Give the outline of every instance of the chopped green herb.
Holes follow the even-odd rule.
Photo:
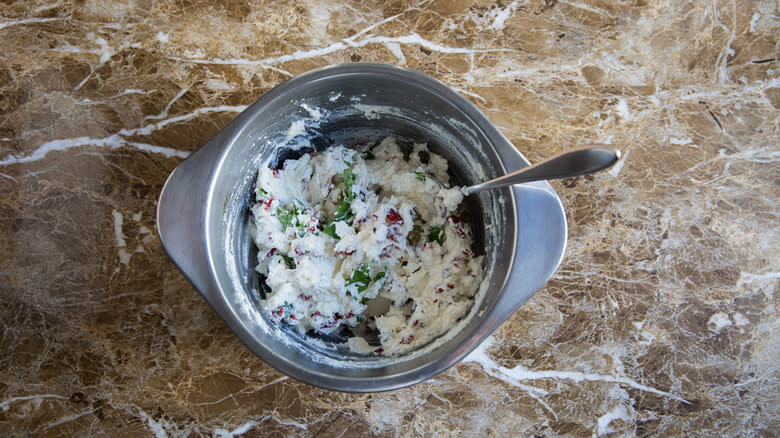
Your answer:
[[[293,304],[286,301],[284,301],[283,306],[284,307],[288,309],[288,310],[292,310],[293,308]]]
[[[343,176],[345,187],[345,195],[346,199],[350,201],[354,199],[354,194],[352,190],[355,180],[355,176],[353,172],[352,174],[351,168],[346,168],[343,172]]]
[[[429,232],[427,238],[429,242],[436,242],[442,245],[444,237],[444,225],[437,227],[433,227]]]
[[[423,171],[415,171],[414,173],[416,177],[416,179],[422,182],[425,182],[427,178],[427,173]]]
[[[295,214],[287,210],[282,207],[277,207],[276,213],[279,220],[282,225],[283,229],[285,229],[293,225],[293,221],[295,218]]]
[[[372,279],[369,272],[369,264],[362,264],[354,271],[350,277],[347,282],[347,286],[355,284],[358,292],[360,293],[364,292],[367,288]]]
[[[340,204],[333,221],[345,221],[350,224],[354,216],[351,211],[350,200],[344,199]]]
[[[298,237],[302,237],[306,234],[307,230],[307,224],[302,221],[301,222],[299,218],[296,218],[296,227],[298,230]]]
[[[284,230],[292,226],[296,227],[298,236],[300,237],[304,236],[307,231],[307,223],[301,220],[298,216],[303,213],[305,210],[304,204],[300,201],[296,199],[286,208],[277,206],[276,215]]]
[[[374,148],[371,148],[364,151],[361,151],[361,157],[365,160],[374,160],[376,157],[372,149]]]
[[[304,203],[298,199],[294,199],[291,203],[291,212],[296,216],[302,213],[305,209]]]
[[[421,270],[421,266],[419,267],[412,272],[415,273]]]
[[[377,282],[386,277],[386,271],[379,272],[372,280],[370,272],[370,268],[368,264],[362,264],[355,270],[347,281],[347,286],[354,285],[356,287],[358,294],[363,293],[368,287],[371,281]],[[370,299],[366,297],[353,296],[354,299],[362,304],[366,303]]]
[[[282,257],[285,263],[289,269],[296,269],[296,264],[294,260],[290,257],[285,255],[280,256]]]
[[[259,196],[267,196],[268,194],[268,192],[263,189],[258,187],[257,190],[258,197]]]
[[[323,230],[324,233],[336,239],[341,237],[337,235],[335,223],[340,221],[344,221],[351,226],[354,215],[351,211],[351,206],[349,200],[345,199],[340,203],[333,220],[331,220]]]
[[[324,233],[334,238],[334,239],[338,239],[340,238],[336,233],[336,227],[335,222],[330,222],[323,230]]]
[[[357,315],[356,318],[356,322],[359,323],[363,322],[365,319],[365,317],[361,315]]]

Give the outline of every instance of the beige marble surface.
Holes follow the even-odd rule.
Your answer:
[[[777,436],[780,432],[780,320],[778,316],[780,184],[780,83],[778,2],[774,1],[573,0],[376,2],[139,0],[1,1],[0,7],[0,436],[533,436]],[[169,261],[156,235],[154,214],[161,185],[176,165],[254,100],[285,79],[320,65],[373,60],[406,66],[437,77],[471,99],[533,163],[579,142],[610,142],[624,148],[624,159],[608,173],[553,183],[567,208],[570,239],[564,262],[552,280],[465,362],[426,383],[387,393],[355,395],[325,391],[292,380],[270,368],[241,345]]]

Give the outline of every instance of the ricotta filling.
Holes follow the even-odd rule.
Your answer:
[[[258,249],[257,271],[265,280],[267,293],[260,305],[273,322],[292,326],[302,334],[345,340],[353,352],[393,355],[409,352],[425,345],[455,327],[471,308],[482,279],[482,256],[475,256],[471,250],[472,236],[470,225],[456,212],[464,196],[459,188],[449,188],[448,163],[444,158],[429,151],[425,144],[416,144],[408,155],[404,154],[394,138],[389,137],[376,144],[366,144],[351,148],[336,146],[286,161],[282,169],[260,168],[257,179],[249,233]],[[378,314],[371,309],[389,307]]]

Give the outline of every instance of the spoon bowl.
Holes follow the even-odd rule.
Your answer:
[[[479,191],[509,186],[528,182],[573,177],[605,170],[614,165],[620,158],[621,154],[619,150],[608,145],[598,144],[580,146],[560,153],[550,158],[531,166],[526,167],[482,183],[463,188],[462,192],[466,196]]]

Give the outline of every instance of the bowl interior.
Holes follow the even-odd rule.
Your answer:
[[[244,342],[263,359],[288,374],[314,384],[342,389],[376,389],[403,381],[409,385],[451,365],[465,341],[479,329],[501,293],[514,257],[516,221],[511,191],[507,189],[482,192],[467,198],[466,206],[472,218],[475,252],[484,255],[484,274],[488,280],[468,316],[440,342],[435,342],[413,353],[390,358],[352,354],[342,344],[317,341],[272,323],[259,312],[258,303],[262,293],[255,269],[256,249],[246,233],[256,171],[261,166],[279,166],[284,160],[333,145],[353,145],[394,135],[402,145],[425,141],[430,150],[448,159],[453,184],[470,185],[503,174],[505,170],[501,158],[481,128],[482,119],[476,121],[461,97],[425,75],[386,71],[350,72],[330,75],[327,70],[297,78],[271,91],[236,120],[242,126],[231,139],[213,180],[207,216],[207,245],[220,292],[233,314],[252,336]],[[305,127],[300,136],[290,136],[292,125],[303,120]],[[296,150],[303,140],[312,147]]]

